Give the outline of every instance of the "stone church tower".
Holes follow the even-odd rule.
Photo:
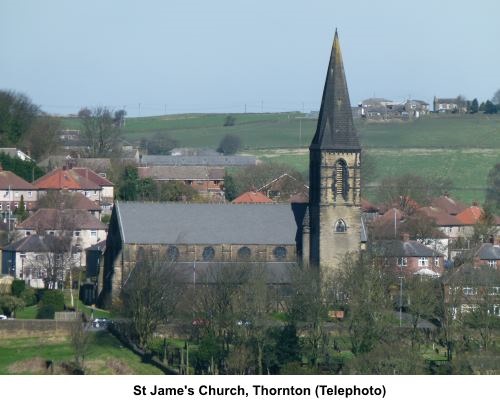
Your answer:
[[[360,205],[360,160],[361,146],[354,126],[351,108],[337,32],[336,31],[327,73],[316,132],[310,147],[310,178],[309,207],[303,223],[303,261],[313,267],[320,267],[328,272],[332,270],[339,264],[346,253],[360,251],[361,214]]]

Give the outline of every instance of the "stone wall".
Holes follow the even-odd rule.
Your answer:
[[[72,322],[65,321],[45,320],[29,320],[9,319],[7,320],[0,320],[0,339],[5,338],[41,337],[69,336],[71,330]]]

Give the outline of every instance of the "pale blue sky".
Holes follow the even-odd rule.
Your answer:
[[[115,109],[125,107],[131,116],[138,115],[141,103],[141,115],[187,112],[243,112],[246,104],[248,111],[263,111],[318,110],[335,26],[338,27],[352,104],[373,95],[399,100],[409,97],[431,101],[434,95],[445,97],[460,94],[481,99],[490,98],[500,86],[500,0],[339,1],[335,0],[246,0],[141,0],[0,0],[0,89],[13,89],[27,94],[46,111],[65,114],[76,113],[81,106],[108,106]]]

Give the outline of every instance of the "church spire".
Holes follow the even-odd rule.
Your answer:
[[[352,151],[361,149],[358,137],[353,122],[352,113],[344,70],[338,35],[336,29],[335,34],[328,68],[316,132],[310,147],[312,149],[337,150]]]

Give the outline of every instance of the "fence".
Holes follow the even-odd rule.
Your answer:
[[[0,338],[43,337],[65,336],[69,336],[71,332],[72,322],[55,320],[30,320],[8,319],[0,321]]]

